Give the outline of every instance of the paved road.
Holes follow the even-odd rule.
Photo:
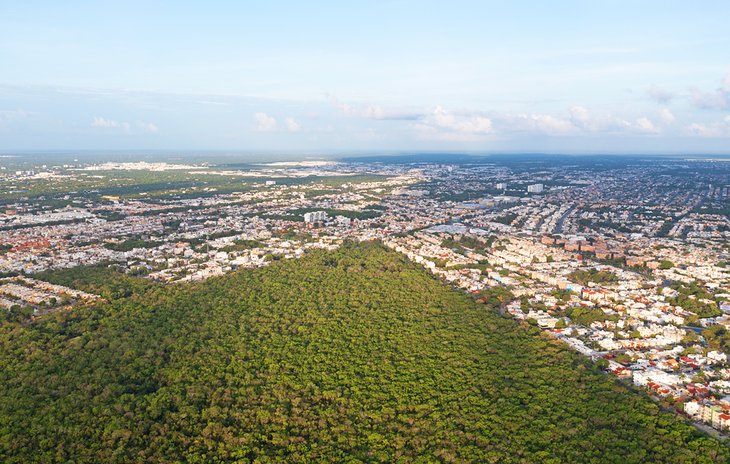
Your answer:
[[[572,206],[560,217],[556,223],[555,230],[554,228],[554,233],[558,234],[562,232],[563,224],[565,220],[568,216],[575,208],[576,207]]]

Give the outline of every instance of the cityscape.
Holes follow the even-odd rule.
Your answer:
[[[317,463],[480,464],[730,464],[730,28],[730,1],[467,0],[200,2],[98,2],[33,0],[0,5],[0,464],[58,463],[223,464]]]
[[[2,238],[0,304],[10,317],[38,318],[55,311],[73,311],[76,304],[89,304],[102,297],[34,278],[52,270],[101,265],[158,282],[200,281],[240,269],[265,266],[276,260],[298,258],[313,249],[335,249],[347,241],[379,241],[454,286],[481,299],[498,298],[501,312],[540,329],[596,362],[607,373],[635,385],[666,406],[724,435],[730,427],[730,365],[726,354],[730,346],[730,245],[730,166],[723,158],[598,158],[526,156],[522,158],[474,157],[457,162],[367,160],[280,162],[233,169],[225,165],[134,162],[47,164],[16,170],[8,157],[2,170],[3,211],[0,220]],[[168,183],[133,184],[150,172],[175,175]]]

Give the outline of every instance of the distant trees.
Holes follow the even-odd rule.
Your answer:
[[[0,461],[7,463],[46,462],[483,462],[728,462],[730,451],[724,445],[663,412],[646,397],[632,392],[600,372],[600,368],[537,329],[497,315],[497,307],[515,298],[507,287],[493,287],[482,294],[486,307],[460,291],[454,291],[399,255],[376,244],[347,245],[335,252],[315,251],[298,260],[282,260],[264,268],[241,271],[195,284],[158,285],[99,266],[45,274],[54,281],[107,295],[120,291],[125,297],[44,316],[32,324],[0,323]]]
[[[147,240],[144,240],[140,238],[130,238],[118,243],[107,242],[102,245],[106,248],[114,251],[125,252],[130,251],[136,248],[153,248],[160,245],[160,242]]]
[[[724,326],[720,325],[713,325],[702,331],[701,335],[705,338],[708,348],[721,351],[730,354],[730,334]]]
[[[490,286],[483,289],[480,293],[481,301],[494,308],[499,308],[505,305],[516,298],[515,297],[511,290],[507,287],[499,286]]]
[[[7,310],[2,310],[4,313],[4,318],[6,322],[18,323],[25,322],[34,314],[34,310],[31,306],[13,305]]]
[[[599,284],[609,284],[618,282],[618,277],[613,273],[609,271],[602,271],[592,268],[591,269],[585,270],[580,269],[572,272],[566,276],[571,280],[583,285],[588,285],[589,282],[593,282]]]
[[[515,213],[507,213],[494,219],[494,221],[505,225],[511,225],[513,221],[517,218],[517,214]]]
[[[695,314],[700,318],[715,317],[722,314],[715,300],[715,296],[702,286],[700,282],[694,281],[688,284],[677,282],[671,282],[670,287],[678,292],[677,296],[666,299],[669,303],[680,307]]]
[[[111,300],[130,297],[135,294],[141,294],[157,284],[145,278],[131,276],[118,271],[115,267],[107,263],[90,266],[84,266],[71,269],[62,269],[47,271],[35,274],[38,279],[99,295],[106,299]],[[71,297],[62,295],[62,301],[69,302]],[[138,274],[143,275],[146,271],[140,270]]]
[[[565,313],[575,323],[587,326],[594,322],[601,322],[611,319],[599,308],[587,308],[580,306],[570,306],[566,308]]]

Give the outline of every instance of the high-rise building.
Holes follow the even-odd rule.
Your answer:
[[[496,189],[501,190],[505,190],[507,188],[507,184],[505,183],[497,183],[496,185]]]
[[[528,185],[527,190],[528,193],[542,193],[544,190],[544,185],[540,183],[536,184],[534,184]]]
[[[314,212],[309,212],[304,214],[304,223],[311,223],[322,222],[326,220],[328,216],[325,211],[318,211]]]

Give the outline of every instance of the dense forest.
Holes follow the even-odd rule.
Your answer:
[[[103,284],[83,280],[116,279],[114,273],[96,269],[55,278],[101,290],[109,301],[51,315],[29,324],[3,322],[0,329],[0,461],[7,463],[50,462],[373,462],[652,462],[726,462],[730,457],[728,448],[672,415],[663,412],[647,397],[628,390],[584,359],[529,325],[520,325],[438,281],[402,257],[375,244],[350,245],[333,252],[316,251],[299,260],[278,261],[263,269],[246,270],[200,283],[183,285]]]

